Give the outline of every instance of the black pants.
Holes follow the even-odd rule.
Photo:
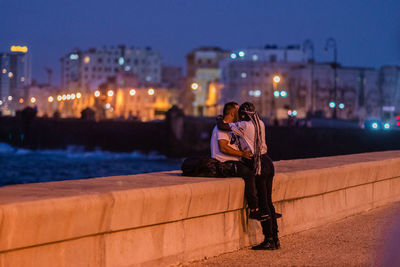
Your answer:
[[[261,165],[262,163],[261,175],[255,176],[255,181],[258,199],[258,206],[262,212],[266,213],[271,216],[271,220],[261,222],[263,233],[266,238],[277,236],[278,228],[275,209],[272,200],[272,189],[274,174],[274,167],[273,163],[271,159],[266,153],[261,156]],[[246,160],[246,165],[253,168],[253,160]]]
[[[250,209],[254,209],[258,208],[259,198],[258,200],[254,171],[253,173],[252,169],[247,166],[243,163],[239,161],[228,161],[223,163],[226,164],[232,165],[230,169],[231,169],[231,173],[230,176],[235,177],[242,177],[245,183],[245,195],[248,205]]]

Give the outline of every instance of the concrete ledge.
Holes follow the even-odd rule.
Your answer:
[[[179,171],[147,174],[10,186],[0,187],[0,266],[101,266],[174,265],[239,249],[262,240],[259,223],[246,218],[244,208],[244,182],[239,178],[226,179],[181,177]],[[273,198],[277,209],[284,217],[279,221],[280,234],[284,235],[307,229],[382,205],[400,200],[400,150],[324,158],[283,161],[275,163],[277,173],[274,182]]]

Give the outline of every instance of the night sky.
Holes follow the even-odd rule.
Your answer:
[[[43,67],[48,66],[54,69],[54,82],[59,83],[60,65],[59,59],[75,47],[83,49],[105,45],[114,45],[123,44],[142,47],[149,46],[161,51],[164,64],[184,66],[186,54],[193,49],[205,45],[218,46],[229,49],[263,46],[268,43],[280,45],[301,44],[305,39],[311,38],[314,42],[317,61],[331,60],[332,53],[324,54],[323,49],[327,37],[334,37],[338,44],[338,61],[347,66],[360,66],[377,67],[387,64],[400,64],[400,0],[248,0],[244,1],[234,0],[118,0],[112,1],[100,0],[94,1],[80,0],[0,0],[1,21],[0,34],[0,51],[7,52],[12,44],[27,44],[32,54],[33,64],[33,78],[44,83],[47,77]]]

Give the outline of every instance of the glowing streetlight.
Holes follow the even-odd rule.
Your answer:
[[[278,98],[280,94],[279,91],[274,91],[273,96],[274,94],[274,97]]]
[[[192,83],[191,86],[192,90],[197,90],[199,88],[199,84],[197,83]]]
[[[389,123],[385,123],[384,125],[384,129],[390,129],[390,124]]]
[[[76,96],[73,92],[71,95],[71,99],[73,100],[77,97]]]
[[[61,102],[60,101],[62,100],[62,96],[60,95],[57,96],[57,101]]]
[[[110,89],[107,93],[108,96],[111,97],[114,95],[114,92],[111,90]]]
[[[12,72],[10,72],[9,71],[8,76],[10,79],[14,77],[12,76],[14,76]]]
[[[345,104],[343,103],[341,103],[337,106],[341,109],[344,109],[345,108]]]
[[[71,95],[69,94],[67,94],[66,99],[69,100],[71,99]]]
[[[19,101],[20,104],[24,103],[24,102],[23,98],[20,98]]]
[[[148,91],[149,96],[150,95],[154,95],[155,91],[153,88],[150,88]]]
[[[98,90],[97,89],[94,93],[95,98],[96,97],[99,97],[100,95],[100,91]]]
[[[274,83],[279,83],[281,79],[279,75],[275,75],[273,78]]]
[[[231,53],[230,55],[231,59],[236,59],[237,57],[238,56],[234,53]]]
[[[79,92],[77,93],[76,94],[76,98],[78,99],[82,97],[80,96],[82,96],[80,92]]]
[[[283,90],[283,91],[280,92],[280,96],[284,98],[287,96],[287,92]]]
[[[241,57],[244,57],[245,56],[245,52],[243,51],[239,51],[238,55]]]
[[[7,69],[5,68],[3,68],[2,73],[5,74],[7,73]]]
[[[106,103],[104,107],[106,108],[104,109],[110,109],[111,105],[108,103]]]
[[[372,127],[373,129],[377,129],[378,127],[378,125],[375,121],[373,124],[372,122]]]
[[[131,96],[132,96],[136,94],[136,90],[135,89],[131,89],[129,93]]]
[[[13,100],[13,97],[12,96],[8,96],[8,100],[11,101]]]
[[[33,97],[30,99],[31,103],[35,103],[36,101],[36,99],[37,98]]]
[[[48,97],[48,102],[51,103],[54,101],[54,98],[51,96]]]
[[[67,98],[68,97],[64,94],[62,97],[62,101],[63,99],[65,101]]]
[[[332,102],[329,103],[329,107],[332,109],[334,109],[336,105],[336,103],[332,101]]]

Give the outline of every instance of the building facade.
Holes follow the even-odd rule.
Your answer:
[[[107,81],[108,78],[120,73],[125,73],[137,76],[140,82],[147,83],[161,83],[161,53],[153,50],[149,47],[143,49],[121,45],[122,46],[114,46],[97,48],[93,48],[83,51],[76,49],[71,52],[66,54],[61,60],[61,78],[62,88],[77,87],[83,91],[92,91],[98,89],[99,85]]]
[[[27,86],[31,85],[31,59],[27,46],[12,46],[9,53],[0,53],[0,102],[1,100],[0,109],[3,114],[11,114],[15,113],[15,108],[17,108],[17,99],[24,97],[26,93],[24,89]]]

